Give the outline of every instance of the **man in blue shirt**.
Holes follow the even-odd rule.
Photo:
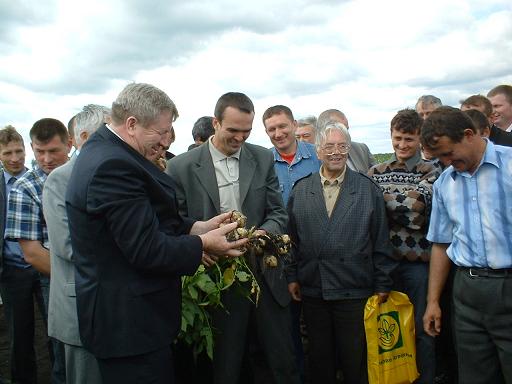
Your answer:
[[[284,203],[286,205],[292,188],[296,181],[312,173],[318,172],[321,164],[317,157],[314,145],[306,142],[297,140],[295,134],[297,127],[297,123],[293,116],[292,111],[287,107],[283,105],[277,105],[268,108],[264,113],[262,118],[265,130],[273,145],[272,150],[275,162],[274,167],[278,177]]]
[[[43,216],[42,205],[42,196],[43,186],[48,175],[56,168],[67,162],[69,152],[71,148],[71,141],[65,126],[58,120],[49,117],[36,121],[30,131],[31,144],[37,165],[34,169],[26,172],[13,186],[9,195],[5,234],[5,239],[19,242],[26,262],[39,272],[43,297],[45,306],[45,314],[44,319],[46,323],[48,312],[50,260],[49,244],[47,226]],[[63,345],[55,339],[51,339],[52,377],[52,383],[65,383],[64,353]]]
[[[35,383],[37,379],[36,370],[36,360],[34,350],[34,299],[38,302],[39,308],[43,314],[43,302],[39,274],[32,266],[25,261],[21,248],[17,241],[4,240],[5,224],[8,196],[15,181],[26,173],[25,163],[25,150],[22,136],[10,125],[0,131],[0,158],[3,168],[0,172],[0,215],[1,219],[0,258],[1,271],[0,276],[0,290],[4,303],[5,316],[9,335],[10,345],[11,380],[15,382],[26,383]]]
[[[277,105],[268,108],[264,113],[262,118],[265,130],[273,145],[272,150],[274,157],[274,168],[279,180],[279,184],[285,206],[286,206],[292,189],[295,183],[302,178],[312,173],[318,173],[321,163],[316,154],[316,150],[313,144],[303,141],[299,141],[296,137],[297,123],[289,107],[282,105]],[[291,304],[292,322],[292,333],[294,341],[297,360],[301,373],[301,377],[303,377],[304,371],[304,356],[300,331],[300,323],[301,305],[299,301],[292,300]]]
[[[425,331],[435,337],[441,332],[441,310],[439,306],[439,299],[452,261],[457,267],[453,289],[454,327],[459,368],[459,383],[512,383],[512,377],[512,244],[512,203],[510,199],[512,192],[512,148],[495,145],[478,134],[470,118],[456,108],[440,107],[431,113],[422,127],[422,142],[447,168],[434,185],[432,214],[427,239],[433,242],[430,266],[427,306],[423,320]]]

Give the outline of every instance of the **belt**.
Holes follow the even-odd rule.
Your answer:
[[[457,269],[465,273],[467,273],[472,277],[482,277],[497,278],[501,278],[512,277],[512,268],[495,269],[489,268],[465,267],[460,267],[460,265]]]

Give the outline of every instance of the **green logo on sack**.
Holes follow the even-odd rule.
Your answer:
[[[379,354],[386,352],[388,352],[403,346],[403,342],[400,327],[400,320],[398,311],[391,311],[387,313],[380,314],[377,319],[378,323],[379,341]]]

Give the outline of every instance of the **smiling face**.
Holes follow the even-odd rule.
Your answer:
[[[250,135],[252,129],[252,125],[254,117],[254,112],[247,113],[229,105],[224,111],[222,117],[222,121],[220,121],[216,118],[213,119],[215,134],[212,140],[213,145],[226,156],[230,156],[237,152]]]
[[[23,143],[19,141],[11,141],[5,145],[0,144],[0,161],[4,169],[10,174],[15,176],[19,174],[24,170],[25,156],[25,151]]]
[[[512,104],[509,102],[504,94],[497,94],[494,96],[489,97],[493,108],[493,114],[492,116],[494,124],[501,129],[506,130],[512,123]]]
[[[323,176],[329,179],[333,179],[339,176],[345,168],[348,155],[348,151],[350,148],[348,141],[344,134],[338,130],[329,130],[324,140],[317,151],[318,157],[323,162]]]
[[[295,132],[295,136],[297,140],[307,142],[313,144],[315,144],[315,130],[313,126],[309,125],[304,125],[297,128]]]
[[[265,128],[266,132],[275,148],[281,153],[286,154],[291,154],[295,152],[296,148],[296,144],[295,131],[297,127],[296,121],[292,121],[285,113],[281,113],[273,115],[264,121]]]
[[[420,132],[413,133],[415,134],[409,133],[395,129],[391,130],[391,138],[392,144],[396,157],[400,162],[404,162],[411,158],[419,151],[420,147]]]
[[[131,116],[126,120],[127,130],[129,139],[128,144],[134,148],[138,152],[147,159],[153,162],[170,146],[173,135],[172,126],[173,116],[171,112],[167,110],[163,110],[157,118],[157,119],[145,126],[141,125],[135,117]]]
[[[459,142],[454,142],[446,136],[439,137],[435,146],[430,149],[434,156],[440,160],[446,167],[452,165],[454,169],[461,173],[467,171],[472,174],[477,168],[485,150],[485,143],[481,137],[470,129],[466,129],[464,132],[464,138]]]

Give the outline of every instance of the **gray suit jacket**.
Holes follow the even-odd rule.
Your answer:
[[[286,230],[287,222],[287,216],[279,189],[279,184],[274,169],[274,158],[271,151],[262,147],[246,143],[242,147],[240,156],[239,169],[240,202],[242,212],[248,217],[247,228],[254,226],[273,233],[282,233]],[[220,213],[220,202],[217,182],[208,142],[200,146],[169,160],[166,171],[177,183],[176,192],[181,214],[197,220],[207,220]],[[289,304],[290,300],[282,263],[276,268],[261,267],[266,280],[276,300],[280,305],[285,306]]]
[[[330,217],[328,216],[319,173],[312,174],[298,182],[295,186],[288,202],[289,230],[293,243],[293,263],[287,267],[287,277],[290,282],[299,282],[303,295],[331,300],[367,298],[376,292],[388,292],[393,284],[389,274],[397,263],[391,258],[391,252],[385,207],[382,193],[379,187],[365,175],[347,169],[338,199]]]
[[[43,211],[47,225],[50,245],[51,272],[48,317],[48,335],[65,343],[78,346],[82,345],[79,337],[75,285],[75,271],[65,203],[65,196],[70,176],[77,157],[73,156],[68,162],[50,173],[45,183],[43,191]]]
[[[366,174],[371,167],[377,163],[366,144],[357,142],[351,142],[351,148],[349,154],[349,158],[353,164],[357,171]]]

